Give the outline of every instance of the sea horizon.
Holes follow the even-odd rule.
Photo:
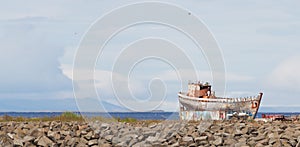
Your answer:
[[[0,117],[6,115],[14,117],[36,118],[49,117],[59,116],[66,112],[70,112],[87,117],[95,117],[114,118],[122,118],[120,119],[129,118],[133,118],[139,120],[179,120],[179,112],[128,112],[89,112],[69,111],[63,111],[59,112],[0,112]],[[299,115],[300,115],[300,112],[258,112],[256,118],[261,118],[263,113],[264,114],[277,114],[286,116]]]

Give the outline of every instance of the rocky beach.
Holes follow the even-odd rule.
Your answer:
[[[35,122],[14,122],[12,121],[0,123],[0,146],[87,146],[103,146],[107,147],[112,146],[193,146],[250,146],[300,146],[300,123],[289,121],[284,122],[278,121],[268,122],[249,120],[230,120],[228,121],[192,122],[170,121],[154,122],[148,121],[138,121],[133,123],[119,122],[103,122],[95,121],[89,122],[79,121],[65,122],[57,121]]]

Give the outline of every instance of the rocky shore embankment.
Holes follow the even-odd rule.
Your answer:
[[[0,146],[107,146],[193,146],[277,146],[300,146],[300,122],[262,122],[239,120],[232,120],[230,121],[196,122],[192,123],[188,123],[176,121],[166,121],[159,123],[123,123],[119,122],[105,123],[96,121],[91,123],[83,122],[61,122],[57,121],[45,122],[0,122]]]

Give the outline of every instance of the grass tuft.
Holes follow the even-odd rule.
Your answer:
[[[75,113],[71,112],[66,112],[62,113],[60,116],[46,117],[33,118],[21,117],[14,117],[7,115],[3,115],[5,116],[0,117],[0,121],[2,122],[13,121],[17,122],[32,121],[84,121],[84,118],[81,116]]]
[[[132,123],[137,122],[137,119],[133,118],[126,118],[120,119],[122,118],[117,118],[115,119],[119,122]]]
[[[57,120],[64,121],[83,121],[84,119],[82,116],[72,112],[66,112],[62,113],[59,117],[58,115],[56,118],[54,116],[54,119],[59,119]]]
[[[60,121],[64,122],[73,121],[81,121],[79,122],[85,121],[84,117],[76,113],[67,111],[58,116],[46,117],[31,118],[25,117],[14,117],[7,115],[0,116],[0,122],[4,122],[13,121],[17,122],[34,121],[44,121],[42,122],[49,121]],[[138,120],[134,118],[107,118],[99,116],[97,116],[93,117],[85,118],[89,121],[111,122],[122,122],[127,123],[138,124],[140,123],[150,125],[148,124],[158,123],[162,121],[160,120]]]

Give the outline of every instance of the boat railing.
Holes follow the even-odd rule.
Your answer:
[[[205,98],[191,97],[186,95],[186,93],[181,93],[183,92],[179,93],[178,92],[178,96],[182,98],[191,100],[196,101],[203,101],[218,102],[230,103],[241,102],[251,101],[255,100],[259,100],[259,96],[248,97],[240,98],[224,98],[220,97],[210,98]]]

